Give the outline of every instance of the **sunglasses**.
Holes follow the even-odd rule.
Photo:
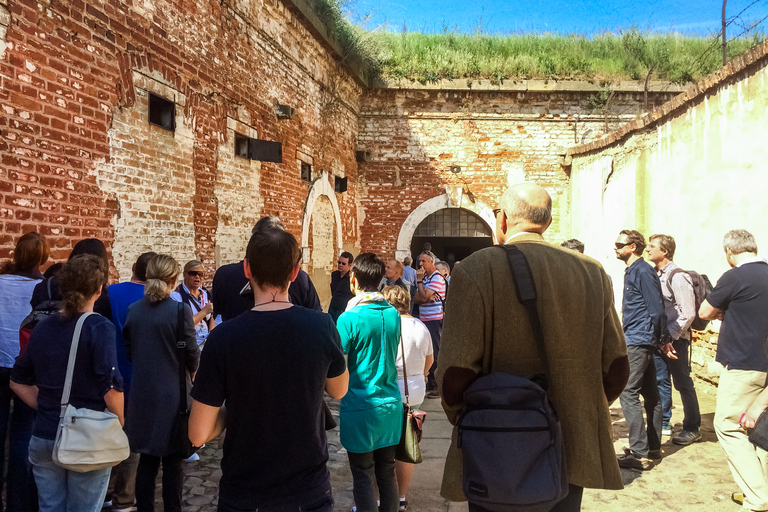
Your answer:
[[[494,217],[498,216],[498,215],[502,210],[501,208],[497,208],[492,210],[493,212]]]
[[[616,249],[621,249],[625,247],[634,244],[630,242],[628,243],[618,243],[618,242],[614,244]]]
[[[198,277],[202,277],[204,276],[204,272],[202,271],[189,271],[188,270],[187,275]]]

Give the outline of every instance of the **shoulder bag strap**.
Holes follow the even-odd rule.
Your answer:
[[[65,409],[69,403],[71,389],[76,358],[82,327],[87,317],[93,314],[92,311],[81,315],[76,324],[70,349],[66,375],[61,401],[61,413],[60,418],[63,418]]]
[[[47,284],[48,300],[53,300],[52,297],[51,286],[51,282],[53,278],[54,277],[51,277],[47,279]]]
[[[184,339],[184,303],[179,302],[177,305],[178,310],[177,337],[176,344],[179,361],[179,414],[187,414],[186,385],[185,350],[186,346],[186,342]]]
[[[404,383],[405,404],[409,406],[409,398],[408,381],[408,377],[406,365],[406,357],[404,347],[404,339],[402,333],[402,322],[401,324],[401,331],[400,340],[402,355]]]
[[[526,309],[531,325],[534,337],[543,362],[548,381],[550,380],[550,369],[548,361],[541,322],[537,308],[537,293],[533,276],[527,259],[523,253],[514,245],[502,245],[507,253],[507,260],[516,288],[518,300]],[[492,363],[492,351],[491,353],[491,365]]]

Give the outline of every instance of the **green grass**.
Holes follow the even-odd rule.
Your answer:
[[[423,83],[433,83],[443,79],[489,79],[498,84],[506,80],[540,79],[586,80],[607,83],[623,80],[643,80],[653,66],[652,79],[684,84],[708,75],[722,65],[721,47],[716,37],[701,38],[675,34],[646,33],[633,29],[618,34],[606,33],[593,36],[553,34],[516,34],[512,35],[464,34],[446,30],[442,33],[368,31],[350,22],[342,13],[348,0],[309,0],[310,4],[331,33],[339,40],[344,52],[343,60],[353,56],[374,73],[389,79],[406,79]],[[729,42],[727,51],[729,60],[762,41],[765,35],[756,32],[746,37],[736,38]]]
[[[652,79],[686,83],[700,78],[718,69],[722,64],[721,46],[713,44],[713,38],[699,38],[670,34],[647,34],[632,29],[619,34],[603,34],[592,37],[543,34],[500,36],[450,33],[437,34],[376,32],[372,33],[372,45],[378,52],[375,59],[383,77],[408,79],[425,83],[446,79],[489,79],[495,82],[519,79],[560,79],[611,82],[621,80],[644,80],[650,68],[655,65]],[[733,58],[761,41],[763,37],[757,36],[736,39],[728,43],[728,59]]]

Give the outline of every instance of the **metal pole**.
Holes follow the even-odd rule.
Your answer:
[[[727,0],[723,0],[722,13],[722,55],[723,67],[727,62],[726,47],[727,43],[726,34],[726,8]]]

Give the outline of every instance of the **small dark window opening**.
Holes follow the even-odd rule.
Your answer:
[[[343,193],[347,191],[347,177],[342,178],[335,175],[334,180],[334,188],[335,192],[339,193]]]
[[[175,103],[153,93],[149,93],[149,123],[156,125],[166,130],[173,131],[175,130]]]
[[[249,137],[243,135],[239,133],[235,132],[234,151],[235,156],[245,158],[249,158]]]
[[[312,180],[312,167],[309,163],[301,162],[301,179],[304,181],[311,182]]]

